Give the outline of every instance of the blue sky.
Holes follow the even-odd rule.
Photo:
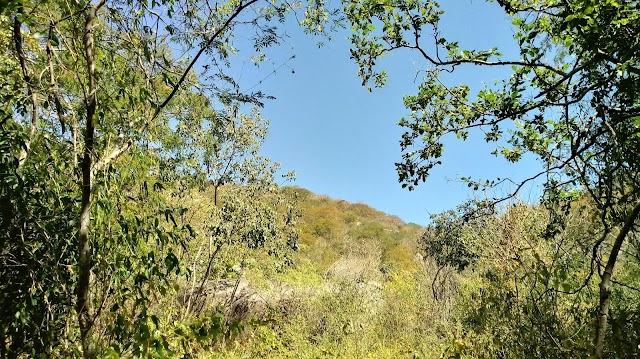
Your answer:
[[[426,225],[430,215],[453,207],[475,194],[464,185],[454,180],[463,176],[490,178],[511,176],[517,178],[524,178],[535,171],[537,163],[531,160],[514,165],[490,155],[491,148],[480,138],[465,142],[451,141],[445,145],[444,164],[435,170],[427,181],[411,192],[401,188],[397,180],[394,164],[400,160],[399,140],[403,130],[396,123],[406,112],[402,102],[403,95],[415,93],[417,86],[415,69],[420,67],[420,60],[415,53],[397,52],[380,63],[389,73],[389,81],[383,89],[374,89],[371,93],[361,85],[361,79],[357,77],[357,67],[349,57],[348,29],[334,34],[333,39],[319,49],[315,40],[293,26],[287,26],[288,41],[272,54],[273,68],[279,68],[277,73],[263,80],[259,88],[278,99],[266,103],[262,115],[271,121],[271,130],[261,153],[281,163],[284,171],[297,171],[297,179],[294,184],[318,193],[353,202],[361,202],[410,222]],[[503,54],[518,58],[509,20],[494,3],[476,0],[451,0],[441,2],[445,13],[441,27],[442,35],[451,40],[456,39],[462,47],[480,49],[498,46]],[[508,76],[506,70],[490,70],[467,67],[445,80],[451,85],[466,83],[477,89],[484,82],[490,85],[494,80]],[[522,199],[529,200],[535,190],[526,187],[522,193]],[[284,66],[279,66],[292,55],[296,57]],[[244,79],[243,83],[251,83],[252,79]]]

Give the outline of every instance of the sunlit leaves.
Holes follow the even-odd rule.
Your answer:
[[[443,141],[450,137],[463,140],[481,133],[487,142],[497,143],[493,152],[514,163],[527,153],[533,153],[552,167],[577,152],[594,153],[586,147],[595,146],[605,151],[622,153],[610,145],[609,132],[617,137],[617,141],[631,145],[621,133],[628,133],[625,116],[637,114],[637,86],[629,79],[638,73],[637,36],[630,35],[638,18],[638,4],[634,2],[624,4],[614,1],[598,1],[559,3],[555,1],[498,2],[512,17],[516,32],[514,38],[520,46],[521,59],[502,59],[497,49],[480,50],[462,49],[457,42],[445,39],[438,29],[438,20],[443,15],[435,3],[428,1],[400,1],[381,3],[349,3],[345,5],[354,31],[352,57],[360,66],[359,73],[365,83],[384,84],[384,79],[376,68],[385,53],[400,48],[411,49],[426,62],[425,76],[415,95],[405,96],[405,105],[410,112],[399,123],[408,130],[402,137],[403,162],[397,164],[400,182],[410,189],[427,178],[432,168],[439,164],[444,153]],[[479,66],[499,66],[513,71],[512,76],[472,94],[466,85],[450,85],[446,77],[449,72],[464,64]],[[573,176],[579,173],[562,164],[560,168]],[[599,137],[593,138],[581,130],[586,127]],[[612,109],[602,118],[602,106]],[[535,11],[536,17],[524,15]],[[594,126],[601,126],[601,131],[594,130]],[[605,129],[608,122],[613,128]]]
[[[281,28],[286,13],[301,6],[275,1],[232,1],[228,2],[154,1],[106,1],[91,24],[96,72],[95,78],[87,74],[86,16],[92,2],[72,3],[14,4],[2,9],[0,43],[7,51],[0,58],[0,71],[4,80],[0,86],[0,126],[11,125],[0,145],[7,152],[2,158],[2,198],[10,198],[16,206],[41,201],[40,208],[17,208],[2,224],[13,240],[24,234],[33,258],[40,260],[21,263],[32,275],[6,272],[7,294],[31,285],[32,306],[2,318],[14,318],[1,323],[2,349],[11,342],[11,354],[53,351],[61,340],[74,341],[78,333],[72,317],[77,244],[69,243],[76,235],[82,156],[85,141],[94,143],[89,155],[94,165],[85,172],[85,189],[90,187],[90,287],[92,331],[85,342],[96,348],[96,355],[167,355],[168,342],[161,332],[165,319],[157,308],[176,291],[176,278],[186,273],[182,261],[189,242],[200,234],[183,202],[186,197],[213,182],[217,186],[247,186],[248,195],[239,190],[235,199],[243,205],[226,211],[235,215],[235,229],[215,240],[267,251],[280,259],[284,248],[296,246],[293,210],[284,219],[280,210],[292,207],[286,199],[261,202],[264,196],[275,196],[274,176],[278,166],[257,154],[266,133],[266,121],[256,113],[242,114],[249,107],[263,105],[270,97],[259,90],[246,90],[245,84],[230,75],[232,66],[244,63],[243,53],[254,55],[256,65],[268,59],[264,50],[279,43],[284,35]],[[311,4],[318,16],[310,21],[320,27],[336,12],[326,12],[322,1]],[[87,99],[95,94],[98,106],[92,126],[86,126]],[[30,151],[26,166],[18,169],[15,154]],[[60,293],[42,297],[38,286],[58,289]],[[25,59],[19,59],[14,42],[22,45]],[[97,82],[95,92],[87,93],[89,80]],[[68,341],[61,356],[73,356]],[[22,246],[14,247],[3,246],[20,254]],[[202,61],[195,62],[195,53],[204,54]],[[2,253],[2,262],[12,254]],[[20,31],[13,33],[14,20]],[[250,207],[246,202],[262,203]],[[46,333],[34,326],[44,326]],[[20,306],[27,298],[20,297]]]

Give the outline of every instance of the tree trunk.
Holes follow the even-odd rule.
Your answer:
[[[92,256],[91,252],[90,233],[91,210],[92,202],[91,196],[92,188],[92,161],[94,142],[95,126],[94,122],[97,108],[97,86],[95,72],[94,43],[92,28],[98,9],[104,4],[105,0],[101,0],[89,9],[86,19],[83,42],[86,54],[88,81],[88,92],[86,100],[86,125],[84,141],[84,154],[82,164],[82,199],[78,235],[78,275],[76,307],[81,335],[81,342],[84,359],[91,357],[93,350],[90,338],[90,332],[93,322],[91,311],[90,282]]]
[[[625,222],[616,238],[600,282],[600,300],[596,330],[595,349],[595,356],[598,358],[603,358],[603,354],[606,334],[610,303],[611,287],[611,279],[616,261],[622,245],[627,235],[633,226],[640,213],[640,202],[638,202]]]

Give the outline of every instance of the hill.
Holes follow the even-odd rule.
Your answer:
[[[414,224],[405,224],[400,218],[386,214],[362,203],[350,203],[346,201],[315,194],[308,190],[297,187],[286,187],[282,190],[297,196],[301,217],[299,224],[300,236],[300,255],[325,270],[338,265],[341,259],[348,258],[353,261],[358,257],[366,255],[379,257],[378,269],[384,272],[388,272],[394,269],[402,269],[411,270],[417,268],[414,259],[417,249],[417,240],[424,230],[421,226]]]

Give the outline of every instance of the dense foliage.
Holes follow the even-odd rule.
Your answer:
[[[433,0],[341,1],[341,11],[328,8],[323,1],[300,2],[249,0],[206,2],[192,0],[71,2],[56,0],[38,2],[0,1],[0,347],[0,357],[335,357],[516,358],[635,357],[640,347],[640,245],[637,226],[640,213],[640,3],[636,1],[557,0],[497,1],[495,9],[512,18],[519,58],[507,59],[496,49],[464,49],[438,29],[444,13]],[[433,217],[427,228],[405,223],[362,204],[352,204],[280,184],[293,178],[293,172],[279,178],[279,165],[259,154],[270,124],[259,112],[270,97],[259,91],[246,90],[232,75],[249,60],[259,76],[271,76],[259,67],[284,37],[289,13],[308,33],[321,34],[347,20],[351,26],[352,56],[366,85],[383,86],[387,74],[376,67],[385,53],[402,49],[414,52],[426,62],[417,92],[403,98],[409,113],[399,124],[407,130],[401,139],[402,162],[396,164],[401,184],[411,189],[425,181],[442,159],[449,136],[462,140],[481,135],[508,163],[535,156],[543,166],[525,179],[464,179],[471,189],[508,195],[470,201]],[[504,68],[508,76],[473,93],[469,84],[448,85],[447,75],[464,66]],[[520,203],[516,197],[523,186],[536,180],[545,183],[540,204]]]
[[[291,207],[292,199],[277,192],[275,174],[279,166],[258,155],[269,124],[257,111],[267,96],[258,91],[245,93],[227,73],[238,63],[233,57],[241,51],[251,52],[256,66],[267,57],[265,50],[281,41],[278,25],[286,13],[296,10],[284,2],[236,1],[214,4],[186,1],[138,2],[105,0],[94,2],[49,1],[44,3],[2,2],[0,10],[0,70],[3,80],[0,86],[1,166],[0,189],[2,216],[0,221],[2,290],[1,347],[3,357],[24,354],[39,356],[163,355],[190,351],[189,346],[180,346],[169,333],[176,319],[197,320],[208,313],[194,312],[193,305],[163,307],[183,294],[186,282],[199,297],[207,281],[220,275],[214,265],[218,251],[243,248],[258,254],[264,251],[280,265],[288,265],[287,251],[297,247],[296,212]],[[310,3],[303,26],[317,33],[316,23],[329,17],[320,4]],[[211,187],[206,206],[196,207],[184,200]],[[206,256],[193,256],[190,248],[203,248],[208,243]],[[237,42],[236,32],[247,33]],[[204,269],[197,264],[206,257]]]

